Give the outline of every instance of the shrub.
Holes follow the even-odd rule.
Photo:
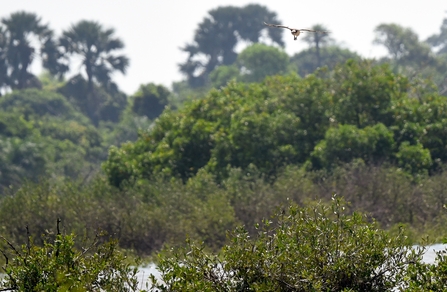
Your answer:
[[[350,215],[345,214],[343,202],[333,196],[333,202],[329,206],[320,204],[310,207],[302,208],[292,205],[288,209],[278,212],[274,219],[275,223],[265,219],[256,238],[252,240],[244,228],[238,228],[230,236],[231,243],[223,248],[222,252],[216,256],[207,255],[201,247],[191,243],[185,249],[174,251],[171,256],[160,256],[159,268],[162,275],[162,284],[152,277],[153,285],[152,289],[159,291],[390,291],[402,286],[408,265],[420,261],[422,250],[415,250],[405,244],[405,237],[400,233],[393,237],[377,229],[376,223],[368,223],[365,217],[357,213]]]
[[[7,249],[1,251],[6,259],[6,264],[4,271],[6,275],[3,281],[0,290],[5,291],[8,287],[12,291],[137,291],[136,268],[132,268],[126,261],[126,257],[117,249],[117,242],[113,240],[100,244],[100,237],[96,237],[90,245],[78,250],[74,247],[76,238],[73,234],[63,235],[59,233],[52,240],[48,235],[43,241],[43,246],[38,246],[34,244],[31,237],[28,238],[28,243],[17,248],[9,241],[3,237],[0,237],[6,242]],[[9,259],[12,254],[12,260]]]
[[[331,128],[326,132],[325,139],[319,142],[312,153],[310,158],[313,168],[318,169],[324,168],[329,169],[338,164],[348,163],[356,159],[361,159],[369,163],[378,163],[382,161],[386,161],[391,155],[394,144],[392,132],[387,129],[383,124],[380,123],[360,129],[352,125],[341,125],[337,128]]]
[[[432,166],[432,159],[429,150],[424,148],[421,144],[411,145],[407,142],[403,142],[399,148],[399,152],[395,155],[398,161],[398,165],[410,173],[414,174],[421,173],[428,173],[428,169]]]

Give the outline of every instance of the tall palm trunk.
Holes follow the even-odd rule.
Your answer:
[[[321,67],[321,63],[320,48],[319,40],[317,37],[316,44],[316,49],[317,65],[319,67]]]
[[[86,109],[89,117],[90,117],[92,121],[95,126],[98,126],[99,118],[98,113],[99,115],[99,109],[100,105],[97,97],[95,92],[93,80],[93,65],[91,61],[92,59],[91,57],[87,57],[85,61],[86,70],[87,78],[87,95],[86,99],[87,109]],[[90,49],[86,56],[90,56],[91,54]]]
[[[320,51],[321,41],[321,36],[319,34],[315,34],[314,38],[315,38],[316,53],[317,61],[317,66],[320,67],[321,67],[322,63]]]

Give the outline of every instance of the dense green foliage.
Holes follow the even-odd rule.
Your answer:
[[[101,229],[118,238],[121,248],[134,248],[140,254],[157,251],[165,244],[177,246],[188,236],[192,242],[203,242],[203,246],[188,254],[192,265],[202,263],[202,257],[222,261],[222,256],[216,258],[203,251],[218,250],[222,245],[230,260],[243,259],[247,266],[260,267],[259,260],[275,260],[275,246],[290,246],[290,251],[309,251],[319,256],[314,260],[329,261],[324,251],[332,250],[341,237],[346,238],[339,243],[360,253],[350,253],[356,260],[340,257],[337,266],[325,265],[326,269],[320,269],[311,261],[307,262],[315,276],[315,285],[325,281],[320,277],[331,270],[332,280],[324,285],[343,281],[342,273],[352,271],[352,262],[360,263],[356,268],[376,272],[368,268],[368,259],[374,250],[382,256],[373,260],[380,261],[385,256],[393,257],[397,254],[384,254],[382,249],[391,247],[385,238],[396,239],[396,250],[408,248],[408,244],[420,240],[412,232],[418,234],[430,232],[432,242],[445,236],[445,212],[442,207],[447,198],[445,174],[428,177],[415,186],[410,177],[397,169],[373,168],[357,165],[353,165],[349,168],[340,169],[332,176],[306,174],[303,170],[290,169],[283,173],[273,185],[256,178],[255,174],[245,175],[234,169],[229,179],[218,186],[208,174],[202,172],[185,185],[180,181],[151,180],[145,185],[121,190],[111,187],[101,180],[89,185],[75,184],[34,184],[23,187],[12,196],[8,196],[1,201],[0,217],[2,235],[14,242],[26,244],[27,240],[25,225],[36,234],[43,234],[54,227],[54,217],[63,217],[64,229],[80,234],[94,235],[94,230]],[[321,198],[323,202],[330,202],[332,190],[352,202],[341,211],[344,226],[352,229],[341,228],[339,238],[334,231],[337,226],[331,219],[335,218],[331,208],[312,204],[314,198]],[[278,225],[278,216],[269,227],[272,232],[264,233],[265,229],[257,227],[263,219],[270,219],[277,208],[285,208],[296,203],[303,207],[304,213],[296,213],[294,218],[281,213],[279,219],[284,220],[285,225]],[[290,260],[281,269],[282,257],[275,261],[279,270],[263,270],[284,280],[297,272],[294,258],[300,256],[299,252],[282,255]],[[404,277],[421,278],[425,270],[433,281],[442,276],[442,270],[437,270],[434,266],[421,264]],[[380,228],[394,226],[396,231],[401,224],[407,224],[410,238],[406,239],[399,232],[386,235]],[[162,270],[172,265],[172,273],[180,272],[170,253],[160,259]],[[202,285],[199,274],[201,265],[197,269],[191,268],[183,279],[188,280],[190,275],[196,277],[196,285]],[[355,210],[362,210],[379,221],[372,226],[369,219],[356,215],[349,215]],[[313,215],[313,208],[320,210],[317,221],[305,220],[303,225],[301,214]],[[290,232],[301,232],[303,245],[292,244],[295,237],[288,236]],[[225,232],[233,229],[238,225],[243,225],[243,229],[239,228],[226,239]],[[245,279],[254,282],[256,274],[247,273]],[[34,240],[37,247],[44,244],[39,237]],[[416,288],[428,282],[413,282]],[[318,231],[315,237],[303,235]],[[276,244],[268,248],[271,237]],[[348,244],[357,238],[357,246]],[[79,242],[73,246],[75,250],[80,250]],[[263,246],[269,252],[262,257]],[[322,241],[320,245],[313,244],[312,240]],[[303,208],[294,206],[289,210],[300,210]],[[303,276],[312,277],[303,270]],[[355,274],[360,278],[368,274]]]
[[[187,103],[179,112],[167,111],[162,114],[150,131],[142,134],[136,142],[110,148],[108,161],[103,166],[111,184],[119,186],[124,180],[146,178],[161,173],[187,179],[203,168],[220,178],[227,177],[227,167],[243,168],[254,167],[268,177],[274,177],[279,169],[285,165],[305,163],[309,169],[330,169],[338,164],[360,159],[369,164],[388,162],[402,167],[412,173],[423,173],[433,170],[445,161],[444,148],[447,142],[441,129],[443,120],[447,118],[446,99],[434,93],[425,93],[424,88],[411,84],[406,77],[393,73],[387,65],[374,65],[368,62],[349,61],[331,72],[321,71],[302,79],[296,75],[268,78],[261,83],[250,84],[232,83],[220,90],[213,90],[205,98]],[[420,95],[418,99],[412,98],[412,94]]]
[[[219,88],[225,85],[232,80],[249,83],[252,82],[260,82],[268,76],[277,75],[283,75],[293,70],[289,64],[289,56],[283,51],[274,47],[261,44],[253,44],[242,51],[238,56],[235,62],[231,65],[222,65],[217,67],[210,73],[209,77],[211,84],[215,88]]]
[[[163,111],[168,104],[168,100],[170,92],[167,88],[161,85],[151,84],[141,85],[138,91],[131,97],[132,101],[131,108],[133,112],[140,116],[145,116],[150,119],[153,120],[159,116]]]
[[[40,177],[54,174],[74,178],[85,175],[90,171],[92,167],[97,168],[98,163],[105,157],[105,149],[102,144],[102,138],[98,130],[91,125],[86,117],[81,114],[61,95],[53,92],[33,89],[28,89],[11,93],[0,98],[0,148],[0,158],[2,162],[0,168],[0,191],[12,184],[17,186],[23,179],[36,180]]]
[[[135,113],[131,111],[124,112],[131,102],[110,77],[115,70],[125,73],[129,63],[128,57],[114,53],[124,47],[124,43],[114,35],[114,29],[106,29],[97,22],[81,21],[73,25],[58,38],[48,26],[42,24],[42,20],[35,14],[21,11],[1,19],[0,28],[0,195],[9,187],[16,187],[27,180],[35,181],[43,177],[51,177],[55,180],[62,180],[66,178],[81,178],[87,181],[99,170],[100,163],[106,158],[107,148],[112,144],[117,145],[137,138],[137,133],[140,128],[148,128],[150,122],[160,114],[167,103],[166,96],[170,96],[170,91],[164,87],[162,101],[151,99],[147,100],[139,107],[143,112]],[[82,67],[86,71],[65,80],[64,76],[72,64],[71,56],[82,57]],[[28,71],[37,55],[41,57],[45,71],[39,78]],[[138,117],[143,113],[150,113],[150,121],[145,121]]]
[[[154,284],[157,291],[389,291],[407,285],[406,270],[420,261],[421,250],[415,251],[405,243],[405,237],[401,234],[391,238],[385,232],[379,231],[374,223],[368,223],[365,217],[356,213],[347,216],[343,205],[338,199],[333,198],[334,202],[329,206],[318,206],[302,208],[293,205],[275,216],[272,221],[266,219],[258,229],[258,234],[253,238],[241,227],[229,235],[231,242],[216,256],[206,254],[201,247],[193,244],[181,251],[175,251],[173,257],[161,257],[159,268],[162,273],[162,283]]]
[[[97,85],[94,85],[90,88],[87,81],[80,75],[76,75],[61,86],[57,88],[57,92],[65,96],[69,101],[72,104],[83,114],[88,117],[95,126],[98,126],[101,121],[110,121],[115,123],[119,122],[121,113],[127,104],[127,98],[125,94],[120,92],[108,92],[103,88]]]
[[[100,243],[98,236],[92,242],[78,250],[75,246],[75,235],[63,235],[59,233],[54,236],[47,235],[44,239],[43,246],[35,245],[30,235],[29,235],[27,244],[17,247],[4,237],[0,238],[4,241],[5,248],[1,250],[6,260],[4,271],[6,275],[1,284],[1,289],[12,291],[137,291],[136,268],[132,268],[126,261],[126,257],[118,250],[116,241]]]
[[[273,47],[261,44],[255,44],[250,46],[240,53],[236,61],[243,74],[242,77],[245,82],[260,82],[268,76],[277,75],[282,75],[287,73],[289,65],[289,57],[285,52]]]
[[[311,154],[311,167],[318,169],[329,169],[333,166],[342,163],[346,163],[356,159],[361,159],[367,163],[373,163],[382,160],[389,160],[392,154],[394,143],[392,132],[387,129],[381,122],[374,126],[370,126],[360,129],[353,125],[341,125],[336,128],[331,128],[327,131],[323,140],[316,145],[314,150]]]

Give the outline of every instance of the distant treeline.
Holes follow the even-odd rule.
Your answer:
[[[447,160],[447,98],[440,95],[430,82],[415,83],[403,75],[394,73],[388,65],[375,65],[367,61],[358,62],[351,60],[331,71],[322,69],[304,78],[294,75],[269,77],[259,83],[232,83],[219,90],[213,90],[205,97],[188,103],[178,111],[165,111],[155,122],[150,131],[142,132],[137,141],[117,147],[111,146],[104,169],[110,183],[118,187],[124,182],[149,178],[161,174],[180,178],[185,182],[201,170],[214,174],[218,181],[228,177],[228,168],[255,169],[269,180],[274,181],[279,169],[288,165],[299,165],[309,171],[325,170],[330,172],[337,165],[354,161],[371,165],[390,164],[415,177],[437,172]]]

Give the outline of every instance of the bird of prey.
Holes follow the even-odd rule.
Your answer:
[[[299,29],[291,28],[287,26],[274,24],[271,24],[264,22],[264,24],[270,27],[283,28],[289,29],[294,37],[294,40],[297,40],[297,38],[300,34],[302,32],[306,32],[323,33],[328,33],[328,31],[323,31],[307,29]]]

